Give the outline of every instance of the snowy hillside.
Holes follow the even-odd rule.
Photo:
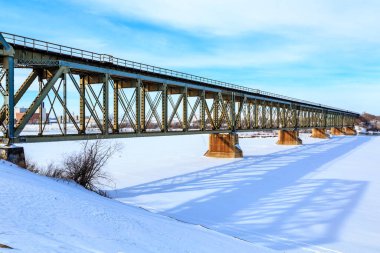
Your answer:
[[[270,252],[271,251],[237,239],[197,226],[187,224],[112,200],[108,199],[87,191],[75,185],[56,181],[52,179],[36,175],[0,160],[0,244],[7,245],[15,249],[0,249],[1,253],[12,252],[38,253],[59,252],[98,252],[114,253],[157,252],[171,252],[175,253],[188,252]]]

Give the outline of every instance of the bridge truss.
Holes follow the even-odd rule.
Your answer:
[[[204,78],[175,71],[116,58],[109,55],[100,54],[6,33],[0,33],[0,68],[0,90],[3,100],[3,104],[0,110],[0,125],[2,143],[34,142],[148,136],[210,133],[223,133],[264,130],[293,130],[315,128],[342,127],[352,127],[358,114],[353,112],[319,104]],[[27,73],[26,77],[15,80],[15,70]],[[15,113],[15,108],[25,105],[25,110]]]

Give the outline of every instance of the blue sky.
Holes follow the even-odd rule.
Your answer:
[[[380,114],[378,103],[380,92],[380,22],[380,1],[326,0],[291,0],[283,1],[275,0],[257,1],[253,0],[217,1],[134,0],[124,1],[109,0],[65,1],[54,1],[36,0],[24,1],[16,0],[8,1],[0,0],[2,11],[0,18],[0,30],[30,37],[103,53],[111,54],[122,58],[187,72],[212,78],[359,112],[367,111],[376,114]]]

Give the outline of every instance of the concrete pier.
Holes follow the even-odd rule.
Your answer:
[[[342,128],[334,127],[332,127],[330,131],[331,135],[335,135],[338,136],[343,135],[345,134]]]
[[[2,159],[8,161],[17,165],[23,168],[25,168],[26,167],[24,151],[23,147],[15,146],[0,146],[0,159]]]
[[[351,127],[343,127],[343,131],[345,135],[356,135],[357,133],[355,129]]]
[[[299,137],[299,132],[296,130],[290,131],[292,130],[279,130],[278,135],[278,139],[277,144],[282,145],[300,145],[302,144],[302,140]]]
[[[210,134],[209,137],[209,149],[205,154],[205,156],[209,157],[224,158],[239,158],[243,157],[243,153],[239,145],[239,139],[238,134],[234,133],[222,134]]]
[[[311,137],[313,138],[328,139],[329,137],[326,133],[326,129],[324,128],[314,128],[312,129],[312,133]]]

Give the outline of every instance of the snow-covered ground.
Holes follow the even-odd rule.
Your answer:
[[[272,252],[272,251],[232,237],[206,229],[202,227],[184,223],[109,199],[100,196],[75,185],[40,176],[19,168],[7,162],[0,161],[0,244],[9,246],[14,249],[0,249],[1,253],[12,252],[39,253],[62,252],[68,253],[103,252],[107,253],[164,252],[176,253],[181,252],[241,252]]]
[[[313,139],[302,133],[303,146],[280,146],[275,144],[276,138],[242,138],[239,143],[244,152],[244,159],[217,159],[202,157],[203,153],[207,150],[208,136],[202,135],[171,137],[154,137],[117,140],[124,147],[123,152],[115,156],[106,167],[114,181],[109,193],[118,200],[191,223],[201,224],[214,230],[246,240],[282,252],[380,252],[380,198],[380,158],[379,154],[380,138],[367,136],[357,136],[335,137],[329,140]],[[62,153],[79,149],[78,142],[61,142],[53,150],[51,144],[25,144],[26,155],[42,163],[59,160]]]

